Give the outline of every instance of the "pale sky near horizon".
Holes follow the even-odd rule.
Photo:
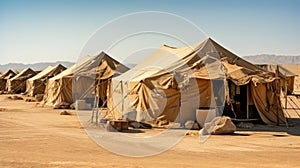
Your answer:
[[[300,1],[294,0],[274,0],[270,1],[264,0],[241,1],[243,0],[219,1],[158,1],[91,1],[68,0],[36,1],[32,0],[24,1],[4,1],[0,0],[0,64],[12,63],[27,63],[63,61],[77,61],[79,55],[84,45],[96,30],[108,22],[120,16],[135,12],[148,11],[156,11],[169,12],[183,17],[192,22],[200,28],[209,36],[228,49],[240,56],[262,54],[291,55],[300,55],[300,18]]]

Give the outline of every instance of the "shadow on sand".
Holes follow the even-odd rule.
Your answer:
[[[255,124],[253,128],[248,128],[250,129],[244,128],[237,128],[237,131],[246,131],[252,132],[250,131],[265,132],[285,132],[290,135],[299,136],[300,136],[300,118],[289,118],[288,121],[288,126],[280,125],[282,126],[267,125],[259,124]],[[289,135],[275,134],[272,136],[277,137],[284,137]]]

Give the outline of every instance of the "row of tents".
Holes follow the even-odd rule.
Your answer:
[[[24,92],[31,96],[38,94],[44,94],[43,102],[48,105],[55,105],[63,103],[73,103],[79,100],[84,100],[95,108],[105,107],[113,119],[127,118],[138,121],[166,120],[172,122],[184,122],[189,120],[196,121],[196,109],[215,109],[221,114],[237,119],[245,119],[258,118],[267,124],[282,124],[286,123],[284,112],[280,100],[283,83],[287,81],[287,91],[292,94],[294,74],[284,69],[279,70],[265,65],[255,65],[248,62],[229,51],[210,38],[198,44],[179,48],[163,45],[144,60],[131,69],[127,67],[103,52],[96,56],[88,56],[67,69],[61,65],[47,68],[41,72],[37,73],[29,68],[16,75],[12,70],[2,74],[0,86],[2,90],[17,92]]]

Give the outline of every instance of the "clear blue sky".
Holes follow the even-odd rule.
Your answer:
[[[87,1],[65,0],[39,1],[13,1],[9,0],[5,1],[0,0],[0,64],[5,64],[11,62],[28,63],[63,60],[76,61],[84,44],[95,31],[101,26],[113,19],[128,13],[144,11],[157,11],[170,12],[181,16],[189,20],[194,23],[203,30],[208,35],[224,46],[240,56],[260,54],[300,55],[300,1],[294,0],[267,0],[263,1],[257,0],[251,0],[213,1],[148,1]]]

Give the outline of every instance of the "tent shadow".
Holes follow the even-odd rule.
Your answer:
[[[230,134],[228,135],[235,136],[251,136],[251,134],[249,133],[232,133],[234,134]]]
[[[287,129],[287,133],[291,135],[298,136],[300,136],[300,118],[290,118],[289,120],[288,118],[289,124],[290,122],[293,126],[292,127],[288,127]]]
[[[300,136],[300,118],[289,118],[288,121],[288,126],[280,125],[282,126],[267,125],[259,124],[255,124],[253,128],[237,128],[237,131],[249,132],[253,131],[260,132],[285,132],[290,135],[299,136]],[[275,134],[274,137],[284,137],[284,135],[279,134]]]
[[[145,131],[138,129],[129,129],[127,130],[122,130],[119,132],[124,133],[145,133]]]
[[[250,136],[253,134],[247,133],[237,133],[235,132],[231,134],[214,134],[215,137],[216,135],[219,136]]]

